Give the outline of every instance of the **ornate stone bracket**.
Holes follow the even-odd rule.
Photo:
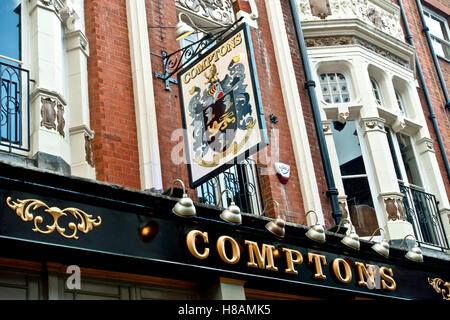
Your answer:
[[[364,133],[370,132],[377,131],[385,133],[384,126],[385,120],[381,118],[378,118],[374,117],[372,118],[365,118],[361,119],[361,126],[364,131]]]
[[[41,119],[40,126],[51,130],[55,130],[65,138],[65,128],[64,109],[64,105],[57,99],[51,97],[47,97],[41,96]]]
[[[403,203],[403,195],[400,193],[392,193],[388,194],[384,194],[380,195],[383,201],[387,215],[387,221],[396,221],[398,220],[403,221],[407,221],[407,214],[406,209]]]
[[[53,10],[55,13],[61,20],[66,29],[70,31],[76,30],[77,28],[76,24],[79,19],[79,16],[73,8],[70,0],[38,0],[38,5],[49,10]]]
[[[430,152],[435,153],[434,146],[434,141],[430,138],[427,137],[423,137],[417,142],[418,148],[419,153],[422,154],[426,152]]]
[[[42,97],[41,100],[42,105],[41,106],[41,120],[40,124],[41,128],[42,126],[48,129],[55,129],[56,131],[56,126],[55,122],[56,118],[56,113],[55,109],[56,101],[50,98],[46,97]]]
[[[95,166],[94,159],[92,144],[93,138],[94,140],[95,133],[94,131],[87,128],[86,127],[84,132],[85,142],[85,159],[88,164],[92,167],[94,167]]]

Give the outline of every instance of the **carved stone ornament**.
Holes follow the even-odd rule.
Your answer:
[[[386,211],[388,215],[388,220],[391,221],[401,220],[402,221],[407,221],[407,215],[405,207],[403,203],[403,200],[399,198],[385,198],[384,200]]]
[[[402,199],[397,199],[397,206],[400,218],[400,220],[405,221],[407,221],[407,214],[406,209],[405,207]]]
[[[403,31],[401,27],[400,16],[400,12],[398,6],[385,6],[381,0],[328,0],[329,5],[329,9],[331,13],[326,15],[326,20],[337,19],[358,19],[374,27],[399,40],[404,41]],[[302,21],[308,21],[320,19],[318,15],[313,12],[313,7],[318,7],[317,2],[322,2],[322,0],[297,0],[299,14]],[[319,9],[323,17],[323,14],[324,9]],[[319,8],[323,8],[322,4]]]
[[[92,167],[94,167],[95,163],[94,162],[94,157],[93,153],[92,142],[94,138],[94,131],[88,130],[90,129],[85,128],[84,136],[85,138],[85,159],[88,164]]]
[[[52,4],[52,0],[40,0],[41,3],[46,6],[50,6]]]
[[[398,210],[396,204],[395,205],[396,199],[386,198],[388,199],[384,199],[386,211],[388,215],[388,220],[395,221],[399,219]]]
[[[179,7],[201,17],[223,25],[231,25],[234,21],[234,12],[232,2],[231,0],[175,0],[175,4]]]
[[[64,138],[65,136],[65,129],[64,111],[64,107],[62,104],[58,104],[57,107],[57,121],[58,123],[57,130]]]
[[[327,16],[331,15],[331,11],[330,6],[328,0],[309,0],[311,9],[312,16],[316,16],[324,20]]]
[[[56,126],[55,122],[56,118],[56,113],[55,109],[56,101],[50,98],[41,98],[41,104],[42,102],[41,111],[41,117],[42,119],[39,126],[43,126],[48,129],[55,129],[56,131]]]
[[[305,42],[307,47],[322,47],[331,46],[354,45],[359,45],[365,48],[390,60],[395,63],[407,68],[411,68],[409,62],[396,56],[391,53],[355,36],[331,36],[329,37],[305,38]]]

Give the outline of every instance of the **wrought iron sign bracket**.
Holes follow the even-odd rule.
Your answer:
[[[164,51],[162,51],[163,67],[163,74],[155,72],[155,77],[166,82],[166,90],[170,90],[170,83],[178,84],[178,81],[170,77],[183,68],[183,66],[187,65],[206,49],[213,43],[219,40],[230,30],[243,20],[242,16],[231,25],[216,33],[208,33],[201,39],[191,44],[172,53],[168,54]]]
[[[164,70],[164,74],[162,75],[157,72],[155,72],[155,77],[159,79],[161,79],[165,81],[165,88],[167,91],[171,91],[170,83],[177,84],[178,84],[178,81],[176,79],[170,78],[170,75],[168,74],[167,67],[167,63],[166,65],[168,55],[166,51],[162,50],[161,52],[163,61]]]

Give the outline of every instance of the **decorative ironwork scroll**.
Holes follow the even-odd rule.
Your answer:
[[[162,75],[155,73],[156,77],[164,80],[165,81],[178,71],[184,66],[188,64],[192,60],[196,58],[200,54],[210,47],[210,45],[218,41],[232,28],[240,21],[244,18],[242,17],[230,26],[223,30],[215,34],[211,33],[207,33],[203,38],[185,47],[170,54],[163,54],[163,64],[164,70]]]
[[[78,239],[77,232],[80,231],[86,234],[96,227],[100,225],[102,221],[100,215],[96,219],[92,219],[92,216],[79,209],[70,207],[62,210],[57,207],[50,207],[40,200],[31,199],[11,201],[11,196],[6,199],[7,204],[24,222],[33,221],[34,223],[34,227],[32,231],[44,234],[48,234],[52,233],[56,230],[62,237],[69,239]],[[33,211],[42,207],[46,207],[44,211],[52,216],[54,221],[52,225],[46,225],[46,230],[40,229],[38,225],[43,223],[43,217],[39,215],[34,215],[29,210]],[[66,229],[62,227],[58,224],[58,219],[62,216],[67,216],[68,212],[77,220],[81,221],[77,224],[70,222],[67,226],[70,230],[74,230],[72,234],[66,234]]]
[[[450,283],[448,282],[444,282],[444,280],[437,278],[432,279],[428,278],[428,282],[434,289],[437,293],[441,293],[444,300],[450,300]]]
[[[232,4],[230,0],[175,0],[176,6],[184,9],[194,14],[225,26],[234,23],[234,13]]]

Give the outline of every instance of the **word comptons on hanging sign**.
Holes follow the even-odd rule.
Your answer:
[[[217,238],[216,245],[216,250],[218,255],[223,262],[229,265],[237,264],[241,259],[241,252],[246,251],[248,255],[247,267],[261,269],[276,272],[284,272],[285,274],[298,275],[299,271],[297,269],[303,262],[303,256],[301,252],[297,250],[285,247],[277,248],[274,245],[262,244],[261,249],[258,243],[254,241],[244,240],[245,248],[237,241],[232,237],[224,235]],[[356,261],[352,263],[341,257],[337,257],[332,260],[331,267],[334,277],[340,284],[349,284],[352,280],[352,264],[356,270],[355,285],[362,287],[366,287],[370,289],[376,288],[388,291],[395,291],[397,287],[392,269],[385,266],[377,266]],[[191,255],[198,259],[206,259],[210,256],[209,237],[208,232],[204,232],[194,229],[189,232],[186,237],[186,245]],[[313,271],[313,278],[323,280],[327,279],[324,268],[327,264],[327,260],[325,255],[319,253],[307,252],[307,263]],[[275,265],[275,261],[284,256],[283,268],[280,268]]]
[[[181,71],[178,75],[184,133],[185,150],[189,176],[189,186],[194,188],[264,147],[268,144],[267,134],[262,109],[259,88],[248,26],[244,23],[221,41],[200,56],[186,68]]]

